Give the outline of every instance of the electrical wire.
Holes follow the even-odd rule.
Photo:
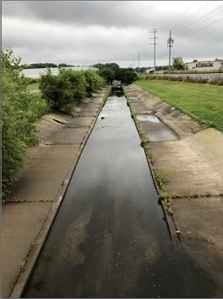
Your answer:
[[[207,19],[195,26],[195,27],[205,22],[211,18],[212,18],[220,13],[223,13],[223,11],[221,11],[215,14],[216,15],[211,16]],[[198,20],[197,20],[189,25],[188,27],[192,25],[202,19],[203,19],[203,17],[201,18]],[[179,32],[185,29],[184,27],[183,29],[179,30],[176,32],[174,32],[175,35]],[[222,8],[223,6],[220,7],[211,12],[212,13],[220,8]],[[186,32],[182,32],[184,33],[180,33],[183,34]],[[188,31],[187,29],[186,33],[187,32]],[[192,29],[188,29],[190,30]]]
[[[177,19],[182,15],[184,14],[190,9],[197,4],[197,2],[194,4],[181,14],[179,15],[169,23],[166,25],[165,26],[165,27],[170,24]],[[161,31],[162,26],[160,29]],[[198,0],[198,2],[199,2],[199,1]]]
[[[208,25],[197,30],[187,35],[177,39],[177,41],[188,36],[197,32],[215,23],[219,21],[223,20],[223,18],[217,20],[216,21],[211,23],[212,24],[208,24]]]
[[[189,31],[194,29],[196,27],[207,21],[220,13],[222,13],[222,11],[219,12],[211,16],[207,19],[206,19],[202,22],[201,22],[195,26],[192,27],[194,28],[191,28],[179,34],[178,36],[174,35],[175,40],[183,34],[184,34]],[[190,26],[185,27],[180,30],[179,29],[176,33],[175,31],[174,34],[183,30],[194,24],[200,20],[204,18],[203,16],[202,18],[201,18],[198,20],[197,20],[189,25]],[[222,8],[223,6],[222,6],[220,7],[219,7],[208,14],[208,15],[212,14],[212,13],[220,8]],[[208,27],[206,26],[204,27],[203,27],[200,29]],[[207,16],[206,14],[205,18]],[[160,39],[163,40],[163,38]],[[163,45],[162,42],[161,45]]]
[[[187,17],[178,23],[171,27],[171,31],[172,30],[177,26],[179,26],[179,24],[183,22],[184,24],[185,20],[190,19],[195,16],[195,15],[200,13],[204,10],[208,8],[210,6],[214,4],[214,2],[210,2],[206,4],[197,10],[191,15]],[[160,38],[167,32],[170,30],[168,30],[164,31],[164,32],[160,34]],[[208,7],[205,7],[206,6]]]

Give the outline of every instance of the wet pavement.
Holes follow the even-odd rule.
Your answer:
[[[158,203],[157,195],[144,151],[140,144],[139,136],[122,92],[110,96],[98,119],[77,165],[59,212],[29,284],[24,297],[54,298],[85,297],[103,298],[112,297],[202,297],[220,297],[221,295],[217,285],[207,273],[178,245],[172,244],[161,207]]]
[[[148,137],[151,142],[166,141],[174,141],[178,140],[178,137],[176,133],[170,128],[155,116],[151,115],[137,115],[137,119],[140,121],[140,125],[143,131],[146,132],[146,136]]]

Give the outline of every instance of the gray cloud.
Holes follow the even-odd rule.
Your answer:
[[[175,40],[172,50],[172,57],[181,56],[186,61],[193,59],[209,59],[222,58],[223,46],[221,38],[223,25],[223,20],[184,38],[186,29],[190,33],[221,18],[221,13],[210,20],[199,26],[199,18],[207,19],[207,13],[193,18],[193,11],[184,12],[184,6],[190,8],[194,2],[183,2],[182,8],[180,2],[132,2],[128,1],[118,2],[108,2],[102,1],[94,2],[88,1],[77,2],[59,1],[55,2],[47,1],[3,1],[3,28],[2,32],[3,48],[12,47],[15,56],[21,56],[23,63],[44,62],[83,64],[90,64],[100,62],[116,62],[121,66],[127,66],[131,64],[138,65],[138,52],[140,52],[141,60],[141,65],[153,65],[153,49],[150,31],[155,28],[160,29],[157,51],[157,65],[168,64],[168,49],[166,45],[166,41],[169,35],[169,31],[173,26],[172,35]],[[171,18],[171,11],[175,12],[177,8],[184,14],[170,25],[171,21],[179,14],[175,13]],[[211,11],[222,6],[222,2],[212,3],[208,10],[212,16]],[[195,2],[196,9],[203,7],[207,2]],[[187,17],[189,19],[182,25],[177,25]],[[182,29],[179,33],[174,33]],[[192,21],[196,23],[191,25]]]
[[[155,21],[154,10],[153,12],[154,2],[139,2],[139,3],[128,1],[124,1],[120,2],[116,1],[3,1],[3,7],[4,15],[10,17],[17,17],[18,15],[26,19],[35,20],[40,20],[46,22],[52,22],[70,24],[74,24],[81,26],[101,25],[105,27],[109,27],[114,26],[119,27],[140,26],[144,26],[148,25],[148,18]]]

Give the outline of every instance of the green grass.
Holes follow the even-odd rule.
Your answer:
[[[31,83],[33,84],[29,84],[26,89],[28,91],[39,88],[39,84],[41,83]]]
[[[146,90],[170,104],[195,119],[201,122],[222,132],[223,132],[223,87],[219,86],[204,85],[191,83],[171,82],[161,81],[141,80],[133,82],[137,85]]]
[[[37,116],[39,119],[42,116],[52,112],[52,108],[41,98],[43,93],[39,92],[30,95],[32,100],[32,106],[33,104],[36,110]],[[33,108],[32,109],[33,111]]]

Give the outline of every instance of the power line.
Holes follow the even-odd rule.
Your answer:
[[[188,34],[185,36],[180,37],[181,35],[186,33],[187,32],[192,30],[196,27],[200,25],[205,22],[211,18],[213,18],[213,16],[211,16],[211,17],[198,24],[199,25],[192,27],[194,28],[189,28],[191,29],[187,30],[176,37],[177,36],[173,36],[175,37],[175,41],[179,41],[178,40],[190,35],[191,35],[213,24],[223,19],[219,19],[209,24],[208,25],[201,28]],[[158,46],[162,46],[166,44],[163,43],[162,45],[162,43]],[[216,14],[214,16],[222,12],[223,11],[219,12]],[[183,30],[182,28],[181,32]]]
[[[155,29],[152,31],[150,32],[154,34],[154,35],[155,36],[150,38],[155,40],[154,41],[152,45],[154,45],[154,75],[156,72],[156,63],[155,65],[156,59],[156,48],[157,42],[156,44],[156,39],[158,39],[158,37],[156,37],[156,33],[159,31],[156,29]]]
[[[218,14],[223,12],[223,11],[221,11],[215,14],[216,15],[211,16],[207,19],[195,26],[195,27],[205,22],[211,18],[212,18]],[[188,27],[199,21],[200,20],[204,18],[203,16],[202,18],[201,18],[198,20],[197,20],[189,25],[189,26],[186,26]],[[220,7],[211,12],[210,14],[212,14],[212,13],[220,8],[222,8],[223,6]],[[186,27],[182,28],[184,29],[179,30],[176,32],[175,33],[175,34],[185,29]],[[187,29],[186,33],[188,31]],[[189,30],[191,30],[190,28]]]
[[[201,28],[185,36],[178,39],[177,40],[177,41],[188,36],[197,32],[215,23],[219,21],[223,20],[223,18],[222,18],[218,20],[216,20],[216,21],[212,23],[207,25],[207,26]]]
[[[210,6],[214,3],[212,2],[213,3],[210,2],[206,4],[200,8],[191,15],[188,17],[187,17],[181,21],[176,24],[172,26],[171,25],[171,30],[177,26],[179,26],[179,24],[183,22],[184,23],[186,19],[190,18],[188,19],[190,19],[195,16],[198,11],[198,14],[202,12],[204,10],[208,8],[207,6],[206,8],[204,7],[208,5]],[[164,32],[160,34],[160,39],[165,33],[166,32],[170,30],[168,30],[164,31]]]
[[[178,18],[183,14],[185,13],[190,9],[198,3],[196,3],[194,4],[181,14],[179,15],[169,23],[166,25],[165,26],[165,27],[170,24]],[[161,31],[161,28],[160,29]]]

